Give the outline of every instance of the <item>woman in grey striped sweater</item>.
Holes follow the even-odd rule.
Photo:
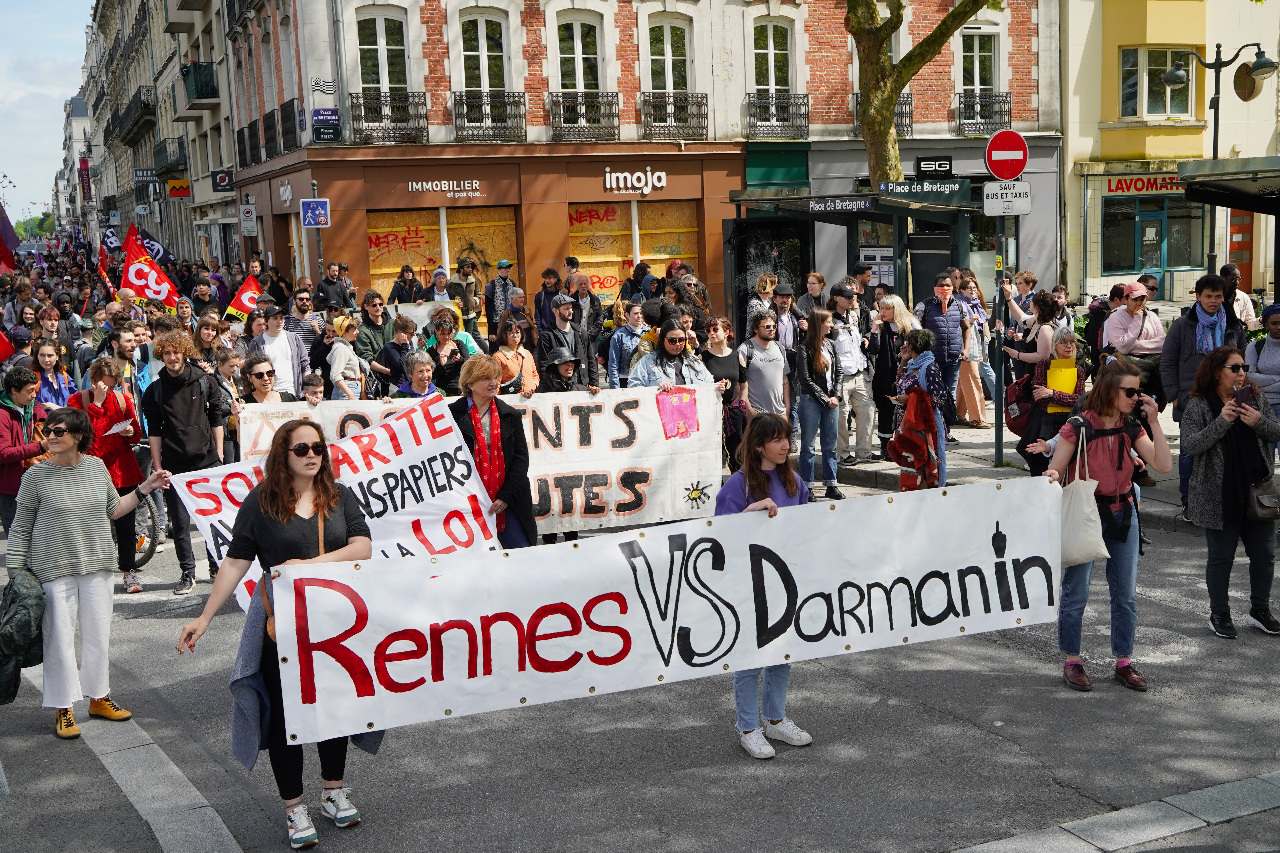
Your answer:
[[[112,521],[134,511],[140,496],[168,486],[169,473],[157,470],[133,492],[119,495],[101,458],[86,455],[94,435],[89,417],[81,409],[61,408],[49,415],[46,423],[50,458],[25,472],[17,497],[17,513],[8,538],[7,565],[11,570],[30,569],[42,585],[48,600],[42,623],[44,663],[44,707],[56,708],[55,734],[67,740],[81,735],[72,713],[71,705],[88,694],[90,715],[111,720],[127,720],[132,716],[110,698],[108,651],[113,602],[113,574],[118,564]],[[81,635],[80,664],[78,668],[74,640],[78,628]]]

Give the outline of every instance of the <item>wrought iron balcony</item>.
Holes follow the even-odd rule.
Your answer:
[[[265,114],[261,121],[261,125],[263,145],[263,159],[268,160],[278,156],[281,152],[279,146],[279,119],[277,111],[273,110]]]
[[[905,91],[899,95],[895,104],[894,115],[894,123],[898,138],[908,138],[912,136],[914,127],[913,108],[913,98],[911,93]],[[854,136],[860,138],[862,134],[862,129],[858,115],[860,104],[860,93],[854,93]]]
[[[617,141],[619,137],[619,95],[615,92],[582,91],[549,92],[549,103],[551,123],[551,137],[553,142]]]
[[[469,90],[452,92],[452,109],[456,140],[460,142],[495,142],[522,143],[526,141],[526,105],[524,92],[509,92],[502,90]]]
[[[757,93],[747,94],[748,139],[807,139],[809,131],[809,99],[807,94]]]
[[[682,140],[689,141],[706,140],[708,132],[708,95],[703,93],[657,91],[640,93],[640,102],[643,135],[646,140]]]
[[[283,104],[279,109],[280,121],[280,145],[282,154],[299,148],[299,123],[298,119],[299,111],[297,99],[291,99]]]
[[[134,145],[149,128],[155,124],[156,108],[155,90],[153,86],[142,86],[137,89],[122,113],[120,120],[120,139],[127,145]]]
[[[181,66],[181,73],[188,106],[197,109],[215,109],[219,104],[219,91],[217,83],[215,64],[211,62],[192,62]]]
[[[157,177],[180,174],[186,170],[187,164],[187,155],[185,147],[185,139],[180,137],[162,139],[154,148],[154,168]]]
[[[955,119],[957,135],[982,137],[1011,127],[1011,94],[1007,92],[956,92]]]
[[[350,93],[350,104],[354,141],[358,144],[424,144],[428,142],[427,97],[426,92],[391,92],[367,91]],[[521,120],[521,133],[523,133],[523,114]]]

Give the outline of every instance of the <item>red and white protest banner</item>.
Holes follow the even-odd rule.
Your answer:
[[[176,313],[178,295],[176,287],[167,277],[148,253],[135,227],[131,224],[125,240],[125,263],[121,287],[127,287],[135,291],[135,302],[140,308],[149,299],[158,299],[163,303],[169,313]]]
[[[530,455],[529,477],[539,532],[548,533],[640,525],[710,515],[721,480],[722,426],[720,394],[711,385],[660,393],[654,388],[607,390],[595,395],[584,392],[504,396],[503,400],[524,414],[525,433]],[[411,401],[396,400],[391,403],[330,401],[320,403],[250,404],[239,415],[242,457],[250,461],[265,455],[278,425],[299,416],[317,421],[332,439],[365,429],[393,415]]]
[[[272,580],[286,724],[291,741],[305,742],[488,711],[598,695],[765,666],[1054,621],[1060,577],[1060,488],[1039,477],[787,508],[772,519],[760,511],[594,537],[574,543],[471,556],[424,567],[422,560],[383,560],[280,567]],[[928,535],[921,535],[921,519],[928,519]]]

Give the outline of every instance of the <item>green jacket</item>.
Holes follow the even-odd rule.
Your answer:
[[[384,320],[381,326],[372,325],[368,320],[363,320],[358,328],[357,338],[354,344],[354,350],[357,356],[371,363],[380,355],[385,345],[390,342],[394,334],[392,327],[393,323],[392,319],[384,313]]]
[[[30,570],[24,569],[17,572],[8,584],[0,601],[0,705],[11,703],[16,697],[20,682],[22,668],[41,664],[43,659],[42,617],[46,606],[46,598],[41,585]]]

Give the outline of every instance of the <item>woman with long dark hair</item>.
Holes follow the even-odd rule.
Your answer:
[[[796,357],[796,380],[794,385],[799,395],[798,405],[801,434],[799,461],[799,474],[812,489],[815,475],[813,445],[815,436],[820,433],[821,447],[822,477],[828,499],[838,500],[844,498],[837,485],[836,445],[838,434],[838,419],[843,381],[840,362],[831,334],[834,327],[831,313],[822,309],[814,309],[809,318],[803,342],[799,345]],[[816,499],[810,490],[810,500]]]
[[[1267,634],[1280,634],[1280,623],[1270,613],[1270,596],[1274,573],[1276,520],[1249,516],[1252,488],[1270,482],[1274,471],[1269,445],[1280,440],[1280,422],[1262,390],[1250,380],[1243,352],[1225,345],[1208,352],[1198,368],[1190,399],[1181,418],[1181,452],[1194,457],[1188,488],[1188,518],[1204,529],[1208,551],[1206,578],[1210,608],[1210,627],[1219,638],[1234,639],[1238,636],[1229,611],[1229,582],[1237,546],[1242,541],[1249,561],[1250,606],[1247,624]]]
[[[317,835],[303,800],[303,747],[289,744],[285,726],[278,651],[274,640],[271,571],[278,566],[367,559],[372,553],[371,535],[358,499],[343,485],[336,483],[322,427],[313,421],[291,420],[282,425],[273,438],[262,482],[249,492],[237,513],[231,543],[201,615],[181,628],[177,652],[193,651],[215,615],[232,596],[256,559],[263,571],[246,617],[230,685],[233,698],[232,753],[250,771],[265,747],[284,807],[289,842],[295,849],[316,844]],[[349,789],[343,786],[348,738],[338,737],[317,743],[323,783],[322,811],[340,827],[355,826],[362,814],[349,802]],[[383,733],[379,731],[350,738],[358,747],[376,753]]]
[[[789,456],[791,425],[783,416],[759,412],[749,423],[739,451],[742,468],[729,477],[716,496],[716,516],[764,510],[771,519],[776,516],[780,508],[802,505],[808,501],[808,489],[803,479],[793,470]],[[783,664],[739,671],[734,676],[734,695],[740,744],[754,759],[774,758],[775,752],[768,739],[778,740],[795,746],[812,744],[812,737],[785,716],[785,704],[791,664]]]

